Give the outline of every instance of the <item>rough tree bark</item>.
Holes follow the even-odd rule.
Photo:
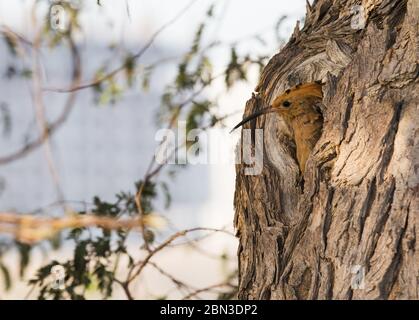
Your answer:
[[[246,105],[245,116],[271,103],[276,96],[295,84],[320,80],[324,82],[323,132],[307,163],[304,190],[298,182],[299,174],[289,130],[278,115],[272,114],[256,119],[252,128],[264,128],[263,147],[264,162],[263,173],[253,176],[245,174],[246,164],[236,165],[235,222],[239,239],[239,299],[418,299],[418,254],[416,248],[419,208],[419,103],[418,74],[419,38],[418,34],[419,0],[319,0],[308,6],[304,26],[300,31],[298,24],[289,42],[265,67],[258,86]],[[350,26],[353,16],[352,7],[362,3],[366,17],[366,26],[359,31]],[[351,284],[355,276],[353,268],[366,275],[359,289]]]

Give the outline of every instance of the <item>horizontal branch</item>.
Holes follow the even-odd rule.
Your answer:
[[[0,233],[11,234],[19,241],[27,243],[34,243],[51,237],[65,229],[70,229],[86,227],[98,227],[109,230],[127,229],[126,230],[138,228],[140,225],[140,218],[120,219],[116,218],[99,216],[91,214],[81,215],[75,215],[57,218],[35,217],[32,215],[26,215],[8,212],[0,212]],[[143,218],[144,225],[156,226],[156,222],[159,218],[154,215],[148,215]]]

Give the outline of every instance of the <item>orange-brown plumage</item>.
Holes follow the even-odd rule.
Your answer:
[[[301,173],[304,174],[306,162],[310,154],[321,135],[323,124],[323,118],[319,106],[321,104],[323,96],[322,91],[322,87],[320,83],[314,82],[315,83],[300,84],[287,90],[282,94],[276,97],[271,106],[256,113],[246,118],[235,127],[236,128],[262,114],[275,112],[282,116],[287,125],[292,129],[294,139],[296,146],[296,154]]]

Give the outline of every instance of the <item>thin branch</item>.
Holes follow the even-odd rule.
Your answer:
[[[46,139],[54,133],[60,127],[64,124],[71,112],[73,108],[76,96],[76,92],[72,92],[68,97],[64,106],[63,111],[59,117],[52,123],[47,125],[46,131],[42,135],[23,146],[20,150],[14,152],[8,155],[0,157],[0,165],[4,165],[19,159],[25,156],[42,145]],[[77,46],[75,44],[70,34],[67,38],[69,43],[72,56],[73,65],[73,69],[72,82],[75,84],[79,84],[81,77],[81,61]]]
[[[173,114],[166,129],[172,129],[174,126],[182,109],[190,103],[194,101],[194,99],[206,89],[210,83],[220,77],[225,75],[225,71],[217,75],[212,78],[209,82],[204,84],[181,103],[177,107],[177,111],[173,113]],[[144,178],[143,185],[160,172],[162,168],[166,165],[166,163],[162,163],[158,165],[154,170],[153,168],[155,161],[155,156],[154,154],[150,162]],[[168,157],[169,158],[181,148],[186,144],[184,143],[178,146],[174,149],[172,151]],[[220,122],[227,118],[227,117],[231,115],[227,115],[217,120],[217,122]],[[158,148],[162,146],[164,142],[164,140],[159,143]],[[211,126],[208,126],[200,129],[205,130]]]
[[[154,154],[149,164],[142,182],[138,189],[135,196],[135,201],[140,218],[144,216],[144,211],[142,207],[141,201],[143,192],[146,185],[154,176],[158,174],[165,165],[165,163],[158,165],[153,171],[153,167],[155,163],[155,156]],[[183,108],[194,100],[209,84],[204,84],[202,87],[190,95],[190,96],[177,106],[177,112],[174,112],[166,129],[170,129],[174,126],[179,114]],[[144,243],[144,247],[149,253],[150,251],[148,242],[146,238],[146,230],[144,225],[141,225],[141,230],[143,237]],[[163,144],[163,140],[159,145],[159,147]],[[172,152],[176,152],[177,148]],[[219,75],[213,79],[221,76]]]
[[[195,227],[197,228],[187,229],[183,230],[176,233],[171,236],[158,246],[154,249],[149,252],[145,259],[136,264],[133,269],[132,267],[128,273],[126,282],[130,283],[133,280],[140,275],[143,270],[152,257],[157,253],[162,250],[178,238],[184,236],[188,233],[198,231],[226,232],[225,231],[213,228],[209,228]],[[137,271],[133,274],[135,267],[138,267]]]
[[[29,46],[33,46],[33,43],[25,37],[19,33],[15,31],[14,31],[5,25],[3,24],[1,25],[0,26],[0,33],[4,35],[5,37],[17,39],[24,44],[28,45]]]
[[[224,282],[222,283],[221,283],[213,285],[203,288],[197,290],[193,292],[182,298],[182,300],[187,300],[192,298],[204,292],[207,292],[217,288],[226,287],[233,287],[231,288],[235,287],[229,283]]]
[[[195,290],[197,289],[190,285],[189,285],[178,279],[173,276],[169,273],[164,270],[159,266],[155,263],[151,261],[149,261],[148,264],[152,266],[154,268],[161,274],[169,279],[175,284],[178,289],[183,288],[189,290]]]
[[[134,300],[134,298],[131,293],[128,287],[127,283],[124,282],[118,279],[114,278],[114,281],[119,284],[122,288],[124,292],[127,297],[128,300]]]
[[[113,77],[120,72],[127,68],[127,61],[125,63],[103,76],[88,82],[82,84],[76,85],[72,84],[71,86],[64,88],[59,88],[49,87],[43,89],[46,91],[50,91],[64,93],[72,92],[89,88],[96,86],[105,81]],[[133,60],[138,60],[149,48],[153,44],[155,40],[162,32],[173,24],[186,13],[189,9],[197,0],[192,0],[180,11],[170,20],[159,28],[157,31],[155,31],[145,45],[136,53],[130,58]]]
[[[33,103],[35,108],[36,120],[38,127],[39,135],[45,135],[44,143],[43,145],[46,159],[50,173],[58,195],[58,200],[62,201],[64,199],[64,195],[61,186],[59,174],[56,167],[52,151],[48,129],[48,125],[45,114],[45,108],[42,90],[42,78],[41,74],[39,54],[42,32],[40,29],[35,37],[34,43],[33,48],[34,46],[32,61],[32,68],[33,72],[32,83],[32,87]],[[62,207],[65,211],[65,206]]]
[[[24,298],[24,300],[28,300],[31,295],[35,289],[36,288],[36,284],[33,284],[29,290],[26,294]]]

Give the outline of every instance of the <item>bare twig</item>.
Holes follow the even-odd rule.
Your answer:
[[[166,271],[161,268],[160,266],[155,263],[151,261],[149,261],[148,264],[154,268],[161,274],[169,279],[175,284],[178,289],[185,289],[189,291],[191,290],[195,290],[197,289],[192,286],[187,284],[180,280],[176,278],[172,275]]]
[[[154,170],[153,168],[156,161],[154,154],[149,164],[141,184],[138,189],[135,196],[135,201],[139,215],[140,217],[144,216],[144,212],[141,201],[144,188],[149,181],[160,172],[165,165],[165,163],[159,164]],[[177,105],[177,112],[174,112],[166,129],[170,129],[174,127],[180,113],[182,109],[194,100],[209,84],[205,84],[194,92],[186,99],[181,103]],[[141,224],[141,230],[143,237],[144,243],[144,247],[149,253],[150,251],[148,242],[146,238],[146,231],[145,227]],[[173,150],[170,156],[179,149],[180,145],[177,148]],[[224,74],[223,72],[222,74],[217,76],[212,79],[214,79]],[[163,144],[163,140],[159,145],[159,147]]]
[[[33,46],[33,43],[25,37],[19,33],[15,31],[14,31],[5,25],[3,24],[1,25],[0,26],[0,33],[4,35],[5,37],[17,39],[24,44],[28,45],[29,46]]]
[[[45,114],[45,108],[42,90],[42,79],[40,67],[39,53],[41,40],[42,30],[39,30],[36,35],[33,46],[32,71],[33,69],[32,85],[33,105],[34,103],[37,124],[39,133],[41,136],[45,135],[43,147],[46,159],[51,176],[57,192],[58,200],[63,202],[64,196],[61,186],[59,174],[57,170],[53,156],[50,140],[49,138],[48,125]],[[65,207],[63,204],[63,208],[65,211]]]
[[[186,235],[191,232],[202,231],[223,232],[225,231],[213,228],[206,228],[198,227],[196,228],[186,229],[178,232],[174,234],[168,238],[154,249],[149,252],[145,259],[144,259],[132,267],[128,273],[126,282],[130,283],[133,280],[140,275],[143,270],[152,257],[157,253],[162,250],[178,238]],[[135,267],[139,268],[134,272]]]
[[[128,287],[127,283],[124,282],[116,278],[114,278],[114,281],[120,285],[124,292],[127,297],[128,300],[134,300],[134,298],[131,293]]]
[[[71,86],[64,88],[59,88],[49,87],[43,89],[46,91],[51,91],[64,93],[67,92],[72,92],[96,86],[105,81],[113,77],[120,72],[126,69],[127,65],[127,61],[120,66],[105,75],[91,81],[86,82],[82,84],[74,85],[74,82]],[[170,20],[159,28],[157,31],[155,31],[145,45],[136,53],[130,57],[133,60],[138,60],[149,48],[153,44],[155,40],[162,32],[173,24],[187,12],[188,10],[197,0],[192,0],[180,11]]]
[[[197,290],[193,292],[182,298],[182,300],[187,300],[192,298],[202,293],[210,291],[214,289],[220,288],[223,287],[229,287],[233,288],[234,286],[231,284],[227,282],[222,282],[224,283],[221,283],[213,285],[203,288]]]
[[[0,157],[0,165],[4,165],[19,159],[25,156],[43,144],[47,138],[53,134],[59,127],[64,124],[71,112],[73,108],[76,96],[76,92],[72,92],[68,97],[66,101],[62,112],[60,116],[52,123],[47,125],[44,133],[37,138],[31,141],[26,144],[20,149],[8,155]],[[67,38],[69,43],[72,56],[73,65],[73,69],[72,82],[77,85],[80,81],[81,77],[81,61],[77,46],[75,44],[70,34]]]

